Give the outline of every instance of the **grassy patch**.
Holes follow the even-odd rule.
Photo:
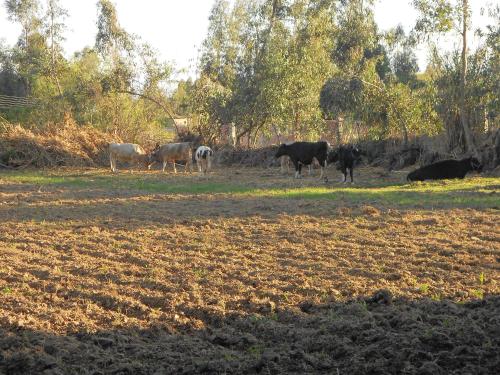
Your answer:
[[[500,196],[492,190],[486,191],[489,185],[494,185],[495,179],[487,179],[479,180],[475,179],[474,182],[450,184],[418,185],[400,185],[364,188],[347,188],[339,187],[331,188],[323,187],[315,188],[259,190],[249,193],[253,195],[280,198],[325,199],[345,202],[360,203],[366,203],[412,207],[463,207],[500,208]]]
[[[102,174],[102,171],[79,174],[72,174],[62,171],[17,171],[0,174],[0,182],[40,185],[50,185],[71,188],[115,190],[128,190],[153,193],[186,194],[192,195],[215,194],[228,194],[247,197],[286,199],[323,199],[356,204],[376,204],[385,206],[427,208],[455,207],[492,208],[500,208],[500,197],[497,190],[500,186],[500,179],[479,177],[467,179],[408,184],[395,181],[390,184],[386,181],[382,181],[377,185],[373,185],[374,179],[369,180],[369,186],[348,186],[336,184],[315,186],[305,186],[289,185],[295,183],[290,179],[278,178],[270,184],[258,184],[263,180],[256,176],[251,179],[244,175],[240,180],[224,181],[220,179],[202,180],[193,175],[171,175],[134,173],[134,174],[123,173],[116,175]]]

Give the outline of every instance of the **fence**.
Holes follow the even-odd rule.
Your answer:
[[[5,95],[0,95],[0,109],[9,109],[26,107],[30,107],[36,105],[36,101],[33,99],[26,97],[21,97]]]

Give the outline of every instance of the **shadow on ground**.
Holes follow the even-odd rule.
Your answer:
[[[204,327],[200,329],[174,322],[166,323],[143,329],[130,328],[90,333],[77,332],[60,335],[32,330],[3,322],[0,326],[0,372],[10,375],[19,374],[222,374],[302,374],[307,373],[332,374],[495,374],[500,366],[500,296],[459,304],[449,301],[413,300],[393,300],[388,292],[378,292],[373,296],[345,303],[332,303],[321,305],[305,302],[293,310],[281,310],[268,303],[249,303],[246,311],[239,315],[224,316],[218,311],[207,309],[186,309],[180,319],[192,317],[203,321]]]

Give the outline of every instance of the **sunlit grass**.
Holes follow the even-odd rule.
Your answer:
[[[133,174],[123,173],[116,175],[94,173],[77,175],[62,174],[57,172],[29,171],[0,173],[0,182],[42,185],[50,185],[73,188],[116,190],[130,190],[154,193],[183,194],[197,195],[208,194],[226,194],[239,196],[284,199],[324,199],[357,204],[361,203],[408,207],[467,207],[500,208],[500,196],[496,191],[500,186],[500,178],[475,177],[462,180],[450,180],[408,184],[398,183],[388,186],[386,180],[378,185],[366,186],[330,184],[313,187],[283,187],[278,183],[265,187],[260,187],[255,184],[248,185],[243,182],[234,182],[228,183],[198,179],[194,177],[181,176],[175,179],[165,179],[159,174]]]

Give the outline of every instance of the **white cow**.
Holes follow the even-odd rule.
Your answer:
[[[176,166],[176,161],[187,161],[184,169],[186,172],[188,168],[191,173],[192,159],[192,154],[191,143],[187,142],[183,142],[181,143],[173,143],[165,144],[161,146],[158,143],[151,156],[151,160],[153,161],[162,163],[162,169],[163,173],[169,161],[173,164],[174,173],[177,173]]]
[[[142,165],[149,169],[151,164],[150,156],[148,155],[140,145],[129,143],[109,143],[109,152],[110,164],[112,172],[117,172],[116,161],[125,162],[129,162],[130,173],[133,165]]]
[[[202,146],[198,147],[195,153],[195,158],[198,168],[199,172],[203,175],[210,171],[212,162],[212,160],[214,153],[212,149],[210,147],[206,146]]]

